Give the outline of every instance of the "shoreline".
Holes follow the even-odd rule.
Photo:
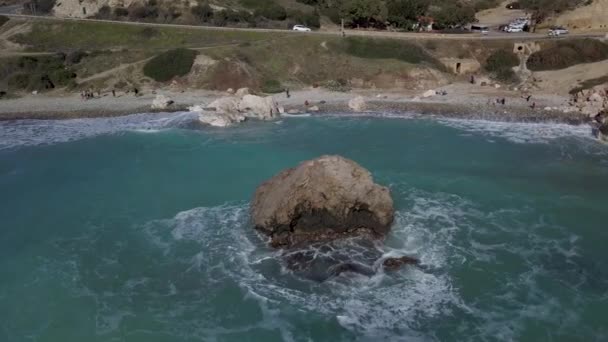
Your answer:
[[[437,95],[427,99],[420,99],[416,94],[420,92],[393,91],[381,92],[377,90],[354,90],[350,92],[333,92],[321,89],[315,89],[292,91],[292,96],[288,99],[282,94],[273,95],[278,104],[284,107],[286,112],[294,109],[301,113],[309,113],[314,116],[330,113],[339,113],[363,115],[377,113],[409,113],[425,116],[434,116],[459,119],[473,119],[509,122],[550,122],[577,125],[591,122],[590,118],[582,114],[573,112],[567,113],[556,110],[543,110],[545,106],[558,107],[568,98],[552,95],[539,95],[539,103],[536,109],[529,108],[528,103],[521,99],[519,94],[504,90],[485,89],[481,92],[466,93],[471,89],[459,89],[457,84],[441,88],[449,90],[450,96]],[[218,98],[231,95],[224,92],[196,90],[182,91],[153,91],[139,97],[123,95],[114,98],[108,94],[92,100],[82,100],[75,94],[30,95],[19,98],[0,100],[0,121],[33,120],[59,120],[85,118],[116,117],[144,113],[168,113],[188,111],[189,106],[210,102]],[[176,104],[165,110],[152,110],[150,106],[157,94],[166,95],[175,100]],[[348,106],[348,101],[357,96],[363,96],[367,103],[367,110],[363,112],[354,112]],[[506,105],[493,104],[496,97],[508,98]],[[306,110],[311,106],[317,106],[319,110],[313,112]]]

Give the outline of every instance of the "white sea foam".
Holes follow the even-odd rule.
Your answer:
[[[148,114],[137,114],[121,117],[56,120],[28,120],[6,121],[0,122],[0,150],[22,146],[41,145],[72,141],[95,136],[120,132],[131,131],[142,133],[157,133],[168,128],[179,127],[195,120],[195,115],[187,112],[185,113]]]
[[[503,122],[483,120],[457,119],[439,119],[438,121],[448,126],[475,133],[487,135],[490,137],[501,138],[517,143],[546,143],[555,139],[571,137],[587,140],[593,140],[592,129],[589,125],[572,125],[556,123],[532,123],[510,122]]]

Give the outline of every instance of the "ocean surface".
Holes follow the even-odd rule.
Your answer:
[[[0,342],[193,341],[608,341],[608,147],[593,140],[589,127],[552,124],[531,124],[419,118],[415,116],[284,118],[277,122],[251,122],[229,129],[196,128],[191,113],[57,121],[0,122]],[[257,185],[283,169],[324,154],[337,154],[353,159],[372,172],[376,181],[390,187],[397,211],[395,224],[385,243],[369,247],[380,258],[370,264],[378,270],[371,276],[346,273],[320,282],[286,269],[283,256],[266,246],[266,241],[252,229],[248,216],[248,203]],[[403,255],[419,257],[423,265],[385,274],[378,266],[383,258]],[[360,260],[371,254],[346,240],[333,251]]]

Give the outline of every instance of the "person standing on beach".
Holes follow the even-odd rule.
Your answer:
[[[136,88],[134,88],[134,91],[133,89],[135,96],[138,96],[139,92],[140,91]]]
[[[112,96],[115,97],[116,97],[116,94],[115,89],[112,89]]]
[[[286,88],[285,91],[287,99],[288,98],[290,98],[290,93],[289,88]]]

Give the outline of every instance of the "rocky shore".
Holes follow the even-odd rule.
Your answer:
[[[559,109],[569,98],[557,96],[539,96],[536,109],[532,109],[527,102],[515,94],[509,94],[505,105],[495,104],[496,97],[505,95],[501,93],[462,93],[467,89],[449,89],[449,95],[419,99],[415,93],[408,94],[393,92],[379,93],[370,91],[342,92],[333,92],[317,89],[292,91],[290,98],[281,93],[273,96],[276,106],[285,114],[309,113],[313,115],[338,114],[361,115],[381,115],[403,113],[410,113],[443,117],[500,121],[533,122],[553,122],[573,124],[579,124],[591,121],[590,117],[579,112],[565,112]],[[137,97],[124,95],[113,97],[109,94],[90,100],[82,100],[78,95],[52,94],[29,95],[21,98],[5,99],[0,100],[0,120],[37,119],[60,119],[120,116],[137,113],[187,111],[195,106],[205,107],[219,99],[236,95],[222,92],[190,90],[179,92],[162,92],[172,103],[165,107],[152,109],[152,105],[161,92],[147,92]],[[364,102],[358,104],[356,108],[348,103],[358,97]]]

